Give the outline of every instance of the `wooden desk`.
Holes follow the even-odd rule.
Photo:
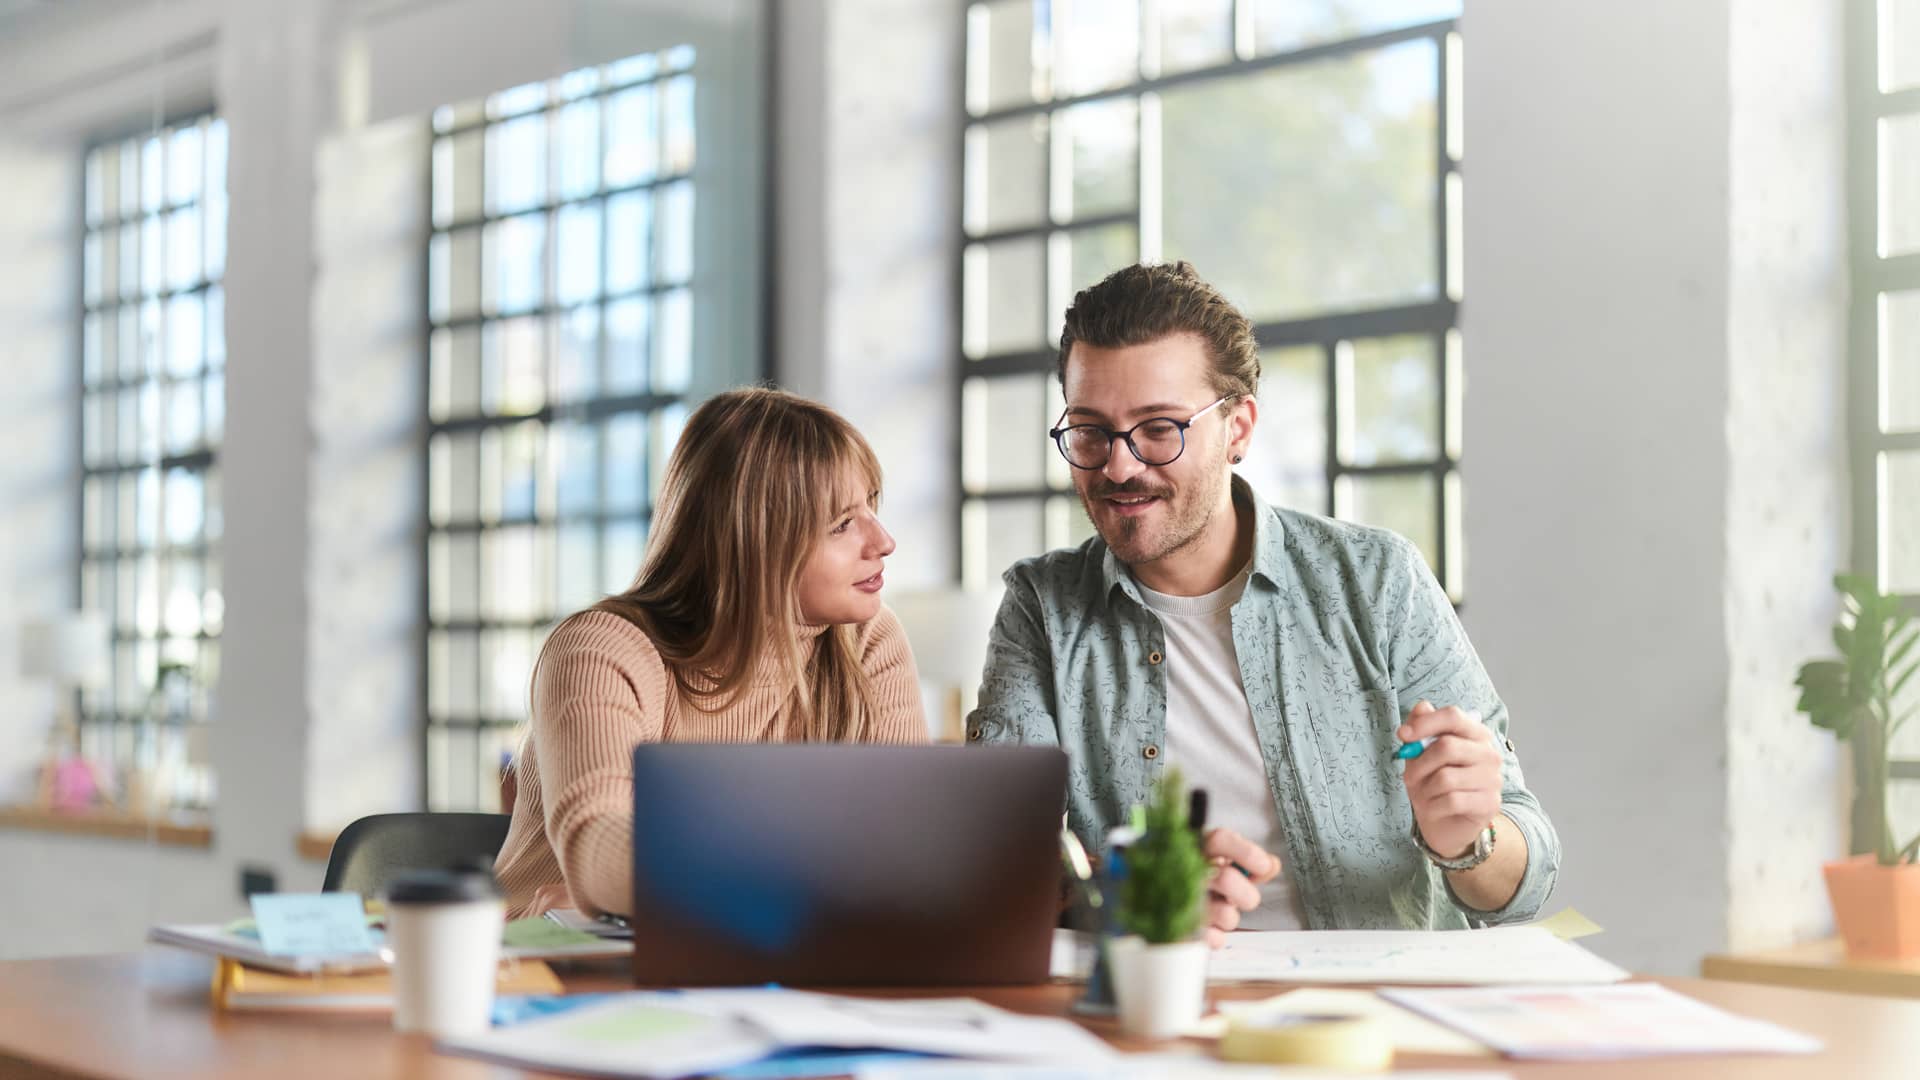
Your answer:
[[[1840,940],[1830,939],[1773,951],[1739,955],[1711,955],[1704,959],[1701,972],[1708,978],[1850,993],[1920,998],[1920,960],[1898,961],[1848,958]]]
[[[516,1070],[434,1053],[424,1037],[394,1035],[384,1014],[332,1015],[311,1013],[213,1012],[207,999],[211,962],[194,954],[157,949],[137,954],[0,963],[0,1076],[125,1077],[417,1077],[436,1080],[525,1076]],[[1523,1080],[1606,1080],[1610,1078],[1687,1078],[1911,1080],[1920,1061],[1920,1001],[1844,996],[1814,991],[1700,980],[1661,980],[1675,989],[1736,1012],[1778,1022],[1825,1039],[1829,1049],[1817,1056],[1679,1059],[1601,1064],[1530,1064],[1429,1056],[1403,1056],[1399,1068],[1493,1068]],[[1061,1016],[1079,988],[1056,985],[977,992],[977,996],[1011,1010]],[[618,974],[565,975],[569,990],[617,989],[627,985]],[[1278,986],[1216,987],[1216,998],[1262,997],[1280,991]],[[1095,1023],[1092,1029],[1111,1038],[1111,1024]],[[1125,1049],[1145,1049],[1149,1044],[1118,1040]]]

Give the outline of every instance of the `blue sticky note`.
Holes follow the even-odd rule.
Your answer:
[[[355,893],[334,892],[313,894],[263,893],[251,896],[251,905],[262,947],[269,953],[282,956],[303,956],[363,954],[375,951],[376,946],[369,932],[361,897]]]

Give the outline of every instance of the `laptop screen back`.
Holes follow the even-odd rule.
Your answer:
[[[643,744],[634,752],[634,969],[644,985],[988,985],[1044,982],[1061,897],[1058,840],[1067,774],[1065,755],[1055,748],[786,744]]]

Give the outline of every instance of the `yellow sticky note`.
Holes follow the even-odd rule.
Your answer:
[[[1573,908],[1569,907],[1532,924],[1546,929],[1562,940],[1570,941],[1602,932],[1603,928]]]

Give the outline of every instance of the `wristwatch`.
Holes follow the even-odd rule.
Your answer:
[[[1467,853],[1455,858],[1445,857],[1434,851],[1425,841],[1416,822],[1412,830],[1412,836],[1421,851],[1432,864],[1446,871],[1462,871],[1472,869],[1488,859],[1494,850],[1496,835],[1494,827],[1491,823],[1477,835],[1472,847]]]

